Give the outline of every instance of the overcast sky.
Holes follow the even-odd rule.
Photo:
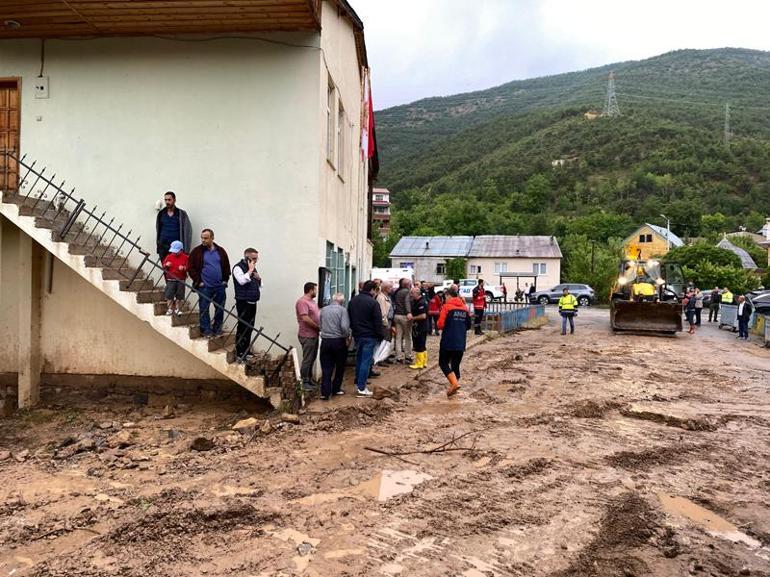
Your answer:
[[[491,87],[508,81],[583,69],[619,61],[645,58],[680,48],[712,48],[728,46],[770,50],[770,3],[762,0],[550,0],[351,0],[352,5],[364,22],[369,60],[372,70],[374,103],[377,110],[427,97],[453,94]]]

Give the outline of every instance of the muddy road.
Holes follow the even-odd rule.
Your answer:
[[[390,368],[374,383],[398,390],[396,396],[380,400],[340,397],[328,403],[311,402],[299,425],[284,423],[251,407],[178,398],[174,407],[135,405],[129,397],[113,395],[98,399],[58,393],[33,413],[0,421],[0,575],[22,576],[466,576],[579,576],[770,575],[770,351],[708,326],[696,335],[665,338],[611,335],[605,310],[581,312],[577,336],[561,337],[555,322],[543,328],[482,342],[466,354],[462,393],[447,401],[444,378],[435,367],[416,375],[404,367]],[[254,433],[240,434],[230,429],[235,422],[251,415],[258,419]]]

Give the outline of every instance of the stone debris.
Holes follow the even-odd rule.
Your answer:
[[[6,450],[1,450],[0,453],[0,462],[5,461],[11,458],[11,452]]]
[[[193,440],[191,445],[191,449],[199,452],[203,452],[212,450],[215,446],[214,441],[208,438],[204,437],[198,437]]]
[[[13,454],[14,459],[19,463],[23,462],[29,457],[30,453],[29,449],[25,449],[20,451]]]
[[[251,417],[249,418],[243,419],[234,424],[232,428],[235,431],[243,435],[250,435],[254,433],[256,429],[259,422],[256,418]]]
[[[300,425],[301,421],[299,415],[294,414],[290,413],[282,413],[281,418],[282,422],[294,424]]]
[[[172,405],[168,404],[166,406],[165,404],[162,414],[162,418],[165,419],[169,419],[175,417],[175,413],[174,408]]]

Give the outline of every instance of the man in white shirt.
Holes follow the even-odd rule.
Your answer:
[[[255,267],[259,256],[258,250],[248,247],[244,252],[244,258],[234,266],[232,270],[234,281],[236,308],[239,320],[236,332],[236,360],[240,363],[244,362],[251,357],[250,349],[252,330],[255,321],[257,304],[260,298],[262,280]]]
[[[738,339],[748,340],[749,336],[748,327],[752,312],[752,307],[750,303],[746,302],[746,298],[742,295],[737,298],[738,306],[737,312],[738,330]]]

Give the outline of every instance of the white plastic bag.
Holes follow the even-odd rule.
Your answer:
[[[376,349],[374,355],[374,363],[378,363],[384,361],[389,357],[392,350],[392,343],[386,340],[382,340]]]

